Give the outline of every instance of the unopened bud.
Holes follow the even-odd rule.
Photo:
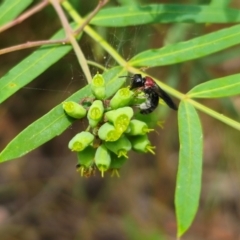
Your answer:
[[[78,152],[83,150],[92,143],[94,139],[94,135],[88,132],[83,131],[75,136],[70,141],[68,145],[69,149],[73,150],[71,151],[76,151]]]
[[[138,136],[132,137],[131,139],[132,149],[136,151],[137,152],[145,153],[150,152],[153,154],[155,154],[154,150],[155,148],[155,146],[152,146],[151,143],[148,138],[147,135],[140,135]]]
[[[77,153],[78,159],[78,166],[79,166],[77,171],[80,172],[81,176],[83,176],[88,175],[85,173],[88,173],[92,171],[94,163],[94,158],[96,150],[92,147],[89,146],[82,151]]]
[[[96,98],[101,100],[105,98],[106,94],[105,83],[105,81],[102,75],[98,73],[93,77],[93,78],[91,82],[91,90],[93,94]]]
[[[81,105],[77,103],[72,101],[67,101],[69,102],[64,102],[63,104],[63,108],[67,114],[68,115],[74,118],[79,119],[84,117],[85,115],[86,117],[86,112],[87,112],[85,108]]]
[[[95,156],[95,163],[97,167],[101,173],[101,176],[104,177],[104,172],[108,170],[110,166],[111,161],[111,157],[109,152],[105,146],[103,145],[102,145],[97,148]]]
[[[101,140],[108,141],[115,141],[120,138],[121,134],[122,133],[119,133],[111,123],[107,122],[105,123],[100,127],[98,131],[98,135]]]
[[[129,104],[133,99],[134,94],[127,86],[126,88],[122,88],[117,91],[117,92],[110,101],[110,107],[113,109],[119,109],[117,108],[128,106]]]
[[[110,151],[114,153],[119,157],[125,156],[123,157],[128,158],[127,154],[131,149],[132,148],[131,143],[126,136],[122,136],[122,137],[117,140],[118,141],[112,142],[106,142],[105,145]]]
[[[133,115],[133,109],[130,107],[124,107],[106,112],[105,116],[108,121],[112,122],[116,129],[118,131],[122,133],[125,131],[126,131],[127,128]]]
[[[111,154],[111,163],[109,168],[112,172],[111,176],[117,175],[115,176],[120,177],[119,172],[119,170],[124,164],[127,160],[127,158],[123,157],[123,156],[119,158],[119,157],[114,154]]]
[[[103,104],[101,100],[95,100],[90,107],[88,111],[87,117],[89,121],[89,125],[92,127],[96,127],[98,123],[102,120],[102,117],[104,112],[104,108]]]
[[[153,129],[149,129],[146,123],[142,121],[134,119],[130,121],[128,128],[126,132],[126,134],[133,136],[140,135],[144,135],[150,132],[155,130]]]
[[[84,149],[84,150],[77,153],[78,159],[78,164],[80,164],[80,166],[85,166],[83,167],[87,168],[93,165],[94,161],[94,157],[95,155],[96,149],[92,148],[94,147],[89,146],[88,147]]]

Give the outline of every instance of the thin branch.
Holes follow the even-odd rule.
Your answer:
[[[65,39],[53,40],[42,40],[30,42],[25,43],[17,45],[2,49],[0,49],[0,55],[1,55],[15,51],[39,46],[44,45],[60,44],[64,45],[69,43],[69,41],[66,37]]]
[[[104,39],[96,32],[89,26],[88,25],[84,28],[84,32],[88,34],[91,38],[99,44],[100,44],[102,48],[112,56],[117,62],[120,65],[124,67],[130,72],[135,71],[133,67],[126,62],[122,57],[112,46],[108,44],[106,40]],[[84,19],[79,15],[69,2],[70,1],[64,1],[62,4],[63,6],[70,15],[75,22],[81,24],[85,23],[84,22]]]
[[[26,19],[28,18],[37,12],[41,11],[44,8],[49,4],[49,2],[48,0],[44,0],[38,4],[25,12],[17,18],[10,22],[6,24],[1,27],[0,28],[0,33],[18,24],[22,22]]]
[[[58,0],[50,0],[57,13],[59,18],[62,23],[63,27],[65,30],[66,36],[69,40],[73,47],[75,53],[78,59],[80,66],[81,66],[85,76],[86,76],[88,82],[90,83],[92,78],[91,75],[89,68],[84,55],[73,34],[73,32],[64,13]]]
[[[80,29],[78,29],[73,33],[76,35],[77,35],[81,32],[82,32],[84,28],[91,20],[99,11],[103,6],[107,4],[109,0],[99,0],[99,2],[97,6],[89,15],[84,21],[79,28]]]
[[[77,36],[91,20],[97,13],[109,0],[99,0],[99,2],[97,6],[82,23],[80,27],[73,32],[69,25],[68,21],[66,21],[66,18],[63,12],[62,10],[62,12],[65,19],[64,21],[62,16],[62,23],[64,27],[65,25],[65,32],[71,33],[66,37],[67,38],[56,40],[42,40],[30,42],[25,43],[9,47],[2,49],[0,49],[0,55],[1,55],[15,51],[30,48],[44,45],[63,44],[67,44],[71,42],[70,39],[73,35]],[[1,27],[0,28],[0,32],[2,32],[7,29],[11,27],[20,23],[45,7],[49,4],[49,0],[43,0],[43,1],[34,7],[30,9],[11,22]],[[77,54],[79,61],[79,62],[83,63],[82,59],[83,53],[79,53],[79,55]],[[79,50],[79,47],[74,37],[76,44],[74,44]],[[63,0],[58,1],[63,3]]]
[[[59,5],[59,0],[50,0],[50,1],[54,8],[62,24],[63,29],[64,28],[66,36],[66,38],[70,38],[68,37],[72,36],[72,30],[65,15],[63,10],[62,9],[60,3]]]
[[[107,71],[107,68],[106,68],[102,65],[90,60],[87,60],[87,63],[90,65],[100,69],[103,71]]]

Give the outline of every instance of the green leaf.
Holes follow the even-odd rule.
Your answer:
[[[15,18],[25,9],[34,1],[32,0],[5,0],[0,6],[0,26],[1,26],[7,23]]]
[[[74,120],[65,114],[61,103],[49,112],[40,118],[30,125],[15,137],[6,147],[0,154],[0,162],[9,160],[20,157],[24,155],[48,141],[56,136],[60,135],[65,129],[69,127]],[[122,67],[116,67],[103,74],[104,77],[107,83],[107,93],[108,97],[114,94],[118,89],[126,81],[122,78],[118,77],[122,75],[127,73]],[[77,92],[71,96],[64,101],[78,101],[82,98],[92,96],[89,85],[88,85]]]
[[[179,162],[175,195],[175,203],[177,219],[178,236],[180,237],[190,226],[194,218],[198,208],[200,195],[201,186],[202,164],[203,139],[201,125],[198,115],[196,111],[192,105],[186,101],[181,101],[178,112],[179,135],[180,141],[180,151]]]
[[[9,97],[21,88],[30,82],[35,78],[60,59],[72,49],[71,45],[46,45],[41,47],[37,50],[31,54],[14,67],[4,76],[0,80],[0,91],[1,93],[0,98],[0,103],[7,99]],[[64,39],[65,35],[63,30],[58,31],[51,39]]]
[[[134,66],[140,67],[141,66],[147,66],[151,67],[156,66],[169,65],[194,59],[209,55],[240,43],[240,24],[235,26],[231,27],[198,37],[188,41],[182,42],[175,44],[166,46],[159,49],[153,49],[142,52],[137,55],[131,59],[129,63]]]
[[[226,7],[230,4],[231,0],[211,0],[211,6],[220,7]]]
[[[234,74],[236,75],[231,75],[226,77],[220,78],[203,83],[198,85],[192,89],[186,95],[190,98],[214,98],[227,97],[240,94],[240,74]]]
[[[112,7],[103,9],[92,19],[91,24],[100,26],[115,27],[131,26],[147,24],[152,23],[174,23],[178,22],[203,23],[233,23],[240,22],[240,11],[236,9],[209,6],[207,5],[198,5],[176,4],[149,4],[145,6],[132,5],[119,7]]]

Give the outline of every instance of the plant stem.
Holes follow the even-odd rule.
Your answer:
[[[94,9],[84,21],[79,28],[80,29],[78,29],[73,33],[76,35],[77,35],[81,32],[82,32],[84,28],[91,20],[99,11],[104,5],[106,5],[109,0],[99,0],[99,2],[95,9]]]
[[[121,55],[111,46],[98,34],[89,26],[85,26],[84,30],[88,35],[102,46],[118,63],[120,65],[124,67],[125,67],[128,72],[135,73],[137,72],[142,74],[145,75],[145,73],[135,68],[128,64],[128,62],[123,59]],[[82,25],[84,20],[83,20],[71,5],[68,1],[61,2],[63,6],[76,23]],[[155,79],[160,86],[161,87],[168,92],[174,96],[180,99],[184,98],[186,96],[185,95],[163,83]]]
[[[69,42],[69,41],[66,37],[65,39],[55,40],[43,40],[31,42],[29,42],[21,44],[6,48],[2,49],[0,49],[0,55],[1,55],[15,51],[39,46],[43,45],[60,44],[68,44]]]
[[[127,66],[127,62],[118,54],[112,46],[111,46],[99,35],[89,26],[85,26],[84,30],[88,35],[102,46],[108,53],[112,55],[115,60],[119,63],[119,65],[126,67],[129,70]],[[84,22],[84,21],[75,10],[68,1],[66,1],[62,2],[62,4],[65,9],[75,22],[82,25]]]
[[[187,99],[188,102],[192,104],[195,108],[211,116],[216,119],[217,119],[222,122],[238,130],[240,130],[240,123],[217,112],[199,103],[192,99]]]
[[[30,42],[25,43],[9,47],[2,49],[0,49],[0,55],[1,55],[15,51],[39,46],[43,45],[60,44],[67,44],[71,41],[67,38],[63,39],[55,40],[42,40]],[[42,9],[49,4],[49,0],[43,0],[43,2],[42,2],[23,14],[18,18],[11,22],[1,27],[0,28],[0,32],[5,30],[21,22]],[[102,1],[100,0],[98,5],[97,6],[94,10],[80,26],[79,28],[74,31],[73,35],[76,36],[78,35],[96,14],[108,1],[109,0],[104,0]],[[60,0],[61,3],[64,0]]]
[[[87,60],[87,63],[92,66],[96,67],[104,71],[107,71],[107,69],[102,65],[90,60]]]
[[[73,47],[75,53],[78,59],[80,66],[81,66],[85,76],[86,76],[88,83],[90,83],[92,78],[91,75],[86,59],[82,51],[75,38],[72,30],[70,26],[58,0],[50,0],[57,13],[65,30],[66,36],[69,40]]]

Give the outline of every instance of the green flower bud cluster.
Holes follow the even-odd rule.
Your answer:
[[[111,171],[114,176],[115,173],[118,177],[119,175],[118,171],[127,160],[129,151],[133,150],[137,152],[144,153],[150,152],[150,153],[154,154],[154,147],[150,144],[147,134],[154,129],[149,129],[146,123],[140,120],[134,119],[134,112],[131,105],[135,103],[136,94],[127,87],[118,90],[113,97],[106,99],[106,88],[104,79],[102,75],[98,73],[93,77],[90,85],[93,96],[93,98],[84,98],[78,103],[71,101],[63,103],[63,109],[68,116],[77,119],[81,119],[85,117],[88,121],[88,127],[86,130],[79,133],[71,139],[68,145],[69,149],[77,153],[78,160],[77,169],[81,176],[90,176],[95,174],[96,170],[100,171],[102,178],[106,171]]]

